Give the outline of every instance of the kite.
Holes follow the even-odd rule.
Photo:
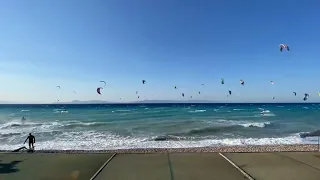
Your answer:
[[[231,89],[230,91],[229,89],[229,95],[233,94],[232,93]]]
[[[221,84],[224,84],[224,78],[221,78]]]
[[[142,80],[142,83],[145,84],[146,82],[146,80]]]
[[[184,97],[184,93],[182,93],[183,98]]]
[[[289,51],[289,46],[286,44],[281,44],[279,45],[280,49],[280,52],[284,51],[282,50],[285,49],[288,51]]]
[[[102,87],[98,87],[97,90],[97,92],[100,96],[101,94],[101,89],[104,89]]]
[[[59,86],[55,86],[60,89],[62,87]]]
[[[296,96],[297,93],[295,92],[292,93]]]
[[[242,80],[240,80],[240,84],[243,85],[244,85],[244,81]]]
[[[104,83],[104,87],[106,87],[106,82],[104,81],[99,81],[103,83]]]

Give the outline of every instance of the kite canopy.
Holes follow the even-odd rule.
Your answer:
[[[101,94],[101,89],[104,89],[102,87],[98,87],[97,90],[97,92],[100,96]]]
[[[142,83],[145,84],[146,82],[146,80],[142,80]]]
[[[285,50],[289,51],[289,46],[286,44],[281,44],[279,45],[281,53],[283,50],[283,49],[287,49]]]
[[[240,80],[240,84],[243,85],[244,85],[244,81],[242,80]]]

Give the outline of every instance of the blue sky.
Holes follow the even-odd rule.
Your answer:
[[[318,9],[320,2],[315,0],[304,1],[275,0],[263,1],[215,0],[204,0],[200,1],[190,0],[106,0],[86,1],[82,0],[28,1],[11,0],[2,3],[0,7],[0,79],[2,83],[0,87],[0,101],[51,103],[60,98],[60,101],[83,100],[98,100],[121,101],[138,100],[134,91],[139,90],[141,99],[182,100],[181,91],[188,97],[192,95],[194,99],[242,102],[251,101],[271,101],[275,95],[277,101],[301,101],[305,92],[310,93],[310,101],[320,101],[317,93],[320,89],[319,77],[320,29],[320,13]],[[96,87],[101,85],[100,80],[105,80],[108,85],[102,92],[102,97],[96,93]],[[280,43],[286,43],[292,48],[290,52],[279,52]],[[225,98],[229,88],[235,93],[232,98]],[[226,85],[220,85],[220,77],[225,78]],[[245,80],[245,86],[240,86],[239,79]],[[141,79],[147,79],[147,84],[141,85]],[[292,91],[299,93],[297,97],[293,96]],[[197,90],[201,90],[202,94],[197,96]],[[274,85],[269,84],[270,79],[274,81]],[[60,91],[55,87],[61,85]],[[173,89],[176,84],[178,89]],[[201,87],[202,82],[205,86]]]

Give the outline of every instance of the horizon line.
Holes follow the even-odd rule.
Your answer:
[[[68,102],[64,103],[0,103],[0,105],[85,105],[92,104],[99,105],[97,104],[103,105],[122,104],[320,104],[320,102],[112,102],[94,103],[71,103]]]

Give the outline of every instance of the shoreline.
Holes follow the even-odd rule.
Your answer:
[[[312,144],[294,144],[292,145],[252,145],[230,146],[225,146],[203,147],[181,148],[148,148],[126,149],[104,150],[35,150],[35,153],[66,153],[71,154],[76,153],[74,154],[81,153],[138,153],[204,153],[208,152],[235,153],[248,153],[253,152],[251,153],[258,152],[262,153],[265,152],[318,152],[318,145]],[[26,152],[14,152],[7,150],[0,150],[1,153],[28,153]]]

